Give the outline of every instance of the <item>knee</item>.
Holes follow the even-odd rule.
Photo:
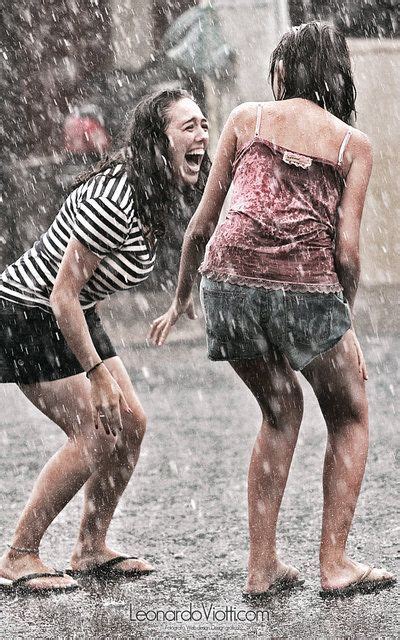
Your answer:
[[[79,425],[79,432],[76,428],[69,438],[70,441],[89,466],[91,472],[95,471],[98,467],[103,465],[115,454],[124,458],[128,456],[130,460],[136,461],[140,446],[146,431],[146,417],[143,411],[137,409],[131,414],[124,412],[122,419],[123,428],[116,438],[110,434],[106,433],[101,424],[96,430],[88,416],[87,422],[88,428],[83,431],[81,423]]]
[[[123,428],[121,435],[125,445],[130,450],[136,450],[142,443],[147,427],[147,419],[145,413],[141,410],[136,409],[132,414],[126,413],[123,418]]]
[[[113,454],[115,450],[115,440],[113,436],[107,434],[101,426],[96,430],[94,428],[78,435],[74,435],[70,438],[73,442],[74,446],[78,449],[79,453],[85,460],[92,472],[105,463]]]
[[[262,403],[260,403],[264,421],[268,423],[268,426],[276,430],[298,433],[302,419],[303,413],[303,396],[300,388],[289,383],[285,383],[285,389],[281,389],[274,393],[269,393]]]
[[[352,425],[356,424],[368,426],[368,403],[364,391],[354,386],[345,397],[335,399],[333,403],[326,407],[324,413],[329,427],[336,430],[343,426],[350,424]]]
[[[348,413],[351,421],[356,422],[362,424],[366,424],[368,421],[368,402],[365,394],[360,392],[355,394],[351,399],[349,403]]]

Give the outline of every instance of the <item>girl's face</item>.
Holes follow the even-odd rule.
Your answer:
[[[179,185],[195,185],[198,180],[201,164],[209,142],[208,123],[199,106],[189,98],[182,98],[171,105],[168,112],[169,122],[166,131],[170,147],[170,158],[174,177]]]

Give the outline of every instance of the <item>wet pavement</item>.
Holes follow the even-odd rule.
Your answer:
[[[344,601],[322,601],[318,595],[318,547],[322,505],[321,478],[325,433],[322,416],[308,384],[302,381],[305,397],[304,419],[281,511],[278,540],[281,556],[299,566],[306,581],[304,588],[254,607],[241,601],[241,590],[244,582],[247,553],[246,477],[251,448],[260,422],[258,407],[245,387],[226,363],[212,363],[206,358],[201,320],[191,323],[185,320],[164,349],[145,346],[144,330],[168,296],[121,295],[110,311],[105,309],[106,322],[137,389],[150,421],[136,472],[121,501],[110,530],[109,541],[119,552],[141,555],[156,565],[157,572],[139,580],[102,583],[86,578],[81,592],[37,598],[0,596],[1,615],[0,630],[1,638],[117,638],[340,638],[397,638],[398,588],[366,596],[357,595]],[[368,465],[348,546],[349,554],[356,559],[398,572],[399,549],[396,545],[400,532],[397,503],[400,464],[398,427],[400,335],[396,327],[398,290],[365,292],[358,303],[360,336],[369,368],[371,443]],[[63,442],[65,436],[30,404],[13,384],[0,387],[1,419],[1,541],[9,541],[18,514],[42,465]],[[56,568],[65,568],[74,542],[82,499],[79,494],[53,523],[43,541],[43,558]]]

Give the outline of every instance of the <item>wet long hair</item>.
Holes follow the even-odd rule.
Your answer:
[[[106,156],[90,169],[78,175],[74,183],[75,188],[109,168],[121,165],[115,176],[121,175],[126,172],[133,192],[135,211],[148,233],[152,232],[157,238],[165,235],[166,223],[182,197],[188,205],[199,200],[207,179],[211,164],[208,155],[205,154],[201,165],[198,182],[195,187],[178,188],[174,179],[170,157],[170,145],[166,132],[169,122],[169,110],[174,103],[184,98],[194,99],[190,93],[182,89],[172,89],[157,92],[143,97],[130,114],[125,132],[120,137],[120,143],[117,150]]]
[[[355,105],[356,91],[353,79],[349,50],[344,36],[336,27],[317,21],[313,21],[293,28],[284,34],[271,56],[269,74],[271,83],[274,87],[274,79],[277,75],[278,94],[275,99],[304,98],[314,102],[345,122],[349,124],[353,113],[355,118],[356,114]],[[278,68],[281,60],[283,69]]]

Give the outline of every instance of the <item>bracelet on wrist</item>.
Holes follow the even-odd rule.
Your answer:
[[[94,371],[103,363],[102,359],[101,361],[97,363],[86,372],[86,376],[89,380],[90,377],[90,374]]]

